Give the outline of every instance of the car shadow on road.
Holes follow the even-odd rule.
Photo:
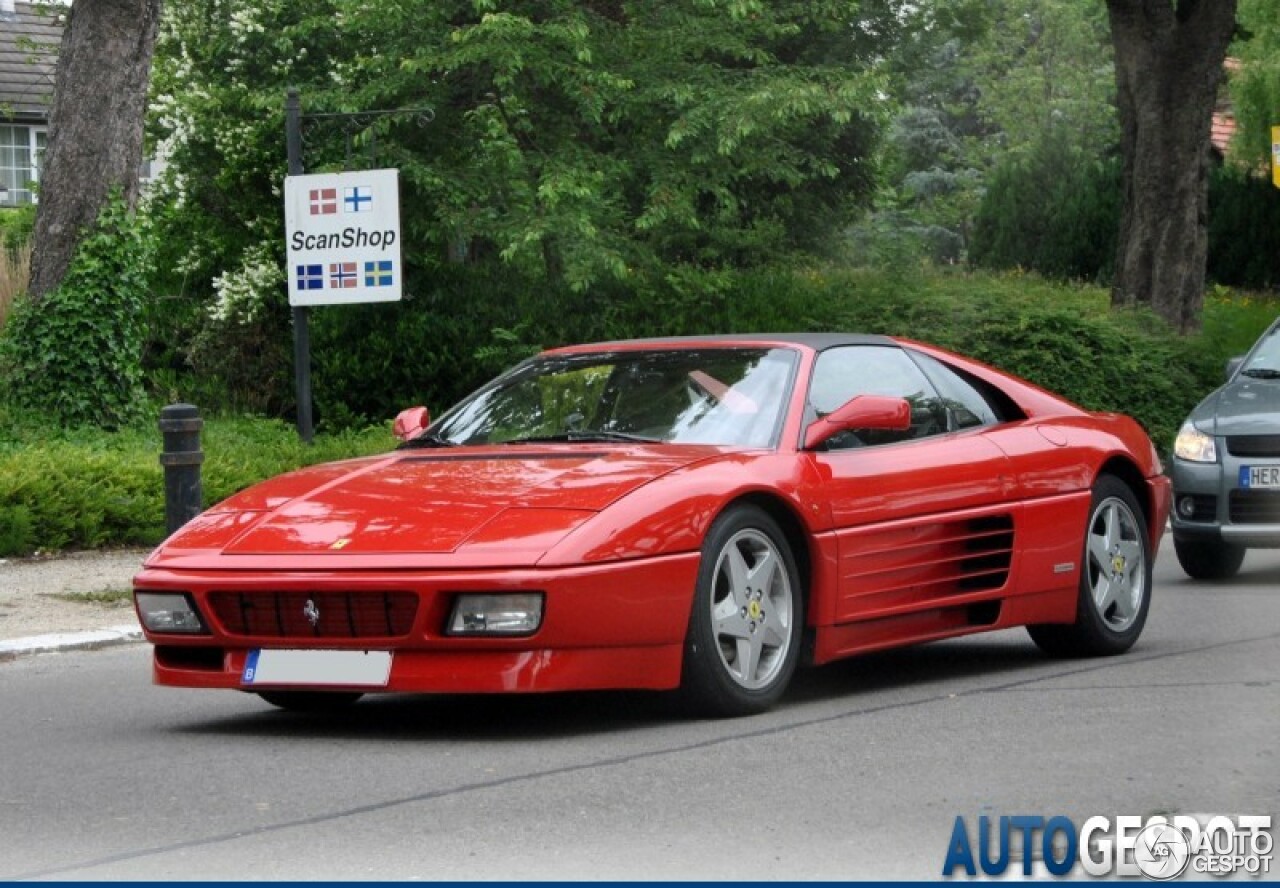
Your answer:
[[[616,691],[527,695],[369,695],[355,705],[332,712],[285,712],[245,694],[242,713],[182,723],[173,729],[184,734],[400,741],[449,740],[515,742],[599,735],[708,721],[687,710],[676,693]],[[864,708],[883,701],[883,696],[910,688],[946,694],[957,680],[1025,674],[1028,679],[1053,673],[1052,663],[1024,636],[1009,639],[969,639],[940,642],[860,656],[819,667],[799,670],[786,696],[774,710],[755,719],[785,721],[812,705]],[[753,719],[733,722],[744,725]]]

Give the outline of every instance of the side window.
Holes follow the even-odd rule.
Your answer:
[[[998,412],[975,386],[956,371],[926,354],[911,352],[913,359],[921,366],[940,394],[943,404],[949,411],[952,429],[961,429],[999,423]]]
[[[819,415],[830,413],[854,397],[861,395],[879,395],[904,398],[912,407],[911,427],[905,432],[864,429],[856,429],[836,436],[827,444],[829,450],[892,443],[940,434],[948,430],[947,413],[935,388],[921,370],[902,349],[892,346],[849,346],[825,350],[820,354],[815,365],[809,395],[810,404]]]

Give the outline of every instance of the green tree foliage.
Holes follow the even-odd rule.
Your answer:
[[[137,416],[142,402],[141,352],[144,335],[142,317],[151,265],[151,239],[142,222],[129,211],[118,191],[106,204],[95,225],[81,235],[69,268],[60,285],[39,301],[21,299],[6,323],[0,345],[1,378],[9,380],[8,395],[16,405],[43,410],[52,421],[65,424],[91,423],[112,429]]]
[[[677,0],[660,4],[607,0],[395,0],[172,0],[158,42],[153,135],[170,150],[168,176],[156,202],[167,251],[163,327],[201,329],[187,353],[153,349],[152,363],[178,366],[185,357],[212,374],[279,380],[289,364],[283,279],[283,231],[278,195],[284,172],[282,105],[286,85],[299,86],[307,114],[428,107],[432,116],[396,115],[362,121],[350,132],[332,117],[308,122],[304,152],[308,171],[375,165],[400,168],[408,311],[429,311],[442,267],[501,265],[551,298],[602,288],[623,299],[694,270],[756,265],[823,250],[868,199],[874,182],[869,157],[880,128],[884,89],[874,63],[899,25],[891,0]],[[504,293],[486,291],[461,309],[488,316],[480,301],[508,299]],[[281,407],[275,394],[257,399],[266,410]],[[326,311],[316,312],[319,339],[325,337]],[[236,345],[254,342],[252,357]]]
[[[1105,6],[1073,0],[941,0],[914,6],[899,42],[887,59],[892,93],[900,108],[889,129],[881,159],[882,176],[878,210],[868,227],[877,233],[872,244],[896,235],[920,240],[933,260],[957,261],[968,253],[974,220],[992,172],[1002,164],[1037,153],[1048,140],[1064,141],[1072,152],[1101,157],[1112,151],[1118,137],[1112,100],[1114,85]]]
[[[1237,41],[1231,52],[1241,60],[1241,69],[1232,76],[1230,89],[1239,130],[1231,151],[1248,166],[1260,166],[1271,162],[1271,127],[1280,125],[1280,0],[1239,0],[1238,15],[1239,29]]]

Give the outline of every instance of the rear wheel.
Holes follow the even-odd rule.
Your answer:
[[[297,691],[260,691],[259,696],[268,703],[285,710],[308,712],[328,712],[344,709],[352,705],[364,695],[359,692]]]
[[[1149,611],[1152,567],[1145,516],[1132,490],[1117,478],[1104,475],[1099,478],[1094,487],[1086,531],[1075,622],[1067,625],[1049,624],[1029,626],[1028,630],[1034,642],[1045,651],[1056,656],[1082,657],[1120,654],[1129,649],[1141,634]]]
[[[1237,574],[1245,557],[1245,548],[1220,541],[1204,540],[1182,540],[1175,537],[1174,546],[1178,561],[1185,573],[1196,580],[1218,580],[1231,578]]]
[[[781,529],[767,513],[755,506],[739,505],[727,510],[713,524],[703,544],[701,563],[686,643],[681,690],[689,702],[701,713],[723,716],[747,715],[765,710],[782,696],[797,666],[803,620],[803,592],[793,555]]]

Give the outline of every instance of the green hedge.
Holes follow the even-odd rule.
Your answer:
[[[89,426],[60,432],[43,424],[33,415],[0,407],[0,556],[23,555],[38,551],[156,544],[165,534],[163,475],[158,460],[162,440],[158,429],[142,427],[105,432]],[[213,418],[207,421],[202,442],[206,457],[202,475],[206,505],[216,502],[255,482],[302,465],[387,450],[395,443],[386,426],[318,438],[313,447],[301,445],[293,428],[277,420]]]
[[[507,301],[497,304],[489,289],[503,283],[485,276],[481,293],[469,288],[463,274],[429,298],[397,306],[317,312],[318,397],[331,428],[349,422],[353,429],[319,436],[314,447],[300,445],[291,426],[276,419],[209,419],[204,437],[206,502],[211,503],[259,480],[303,464],[389,449],[387,422],[399,407],[425,402],[436,414],[492,373],[538,347],[605,338],[699,333],[845,330],[908,336],[976,357],[1027,378],[1092,409],[1125,411],[1144,423],[1162,452],[1170,449],[1177,426],[1196,402],[1219,383],[1225,358],[1244,351],[1280,310],[1273,301],[1216,290],[1206,299],[1203,333],[1190,339],[1175,336],[1149,312],[1113,312],[1102,288],[1050,283],[1035,275],[923,271],[908,267],[886,272],[817,267],[735,274],[674,271],[662,287],[649,292],[557,293],[526,285],[511,286]],[[0,554],[156,542],[164,532],[162,478],[157,459],[161,440],[153,419],[110,433],[91,426],[61,432],[31,414],[0,406]],[[380,423],[371,427],[357,423],[360,416]]]

